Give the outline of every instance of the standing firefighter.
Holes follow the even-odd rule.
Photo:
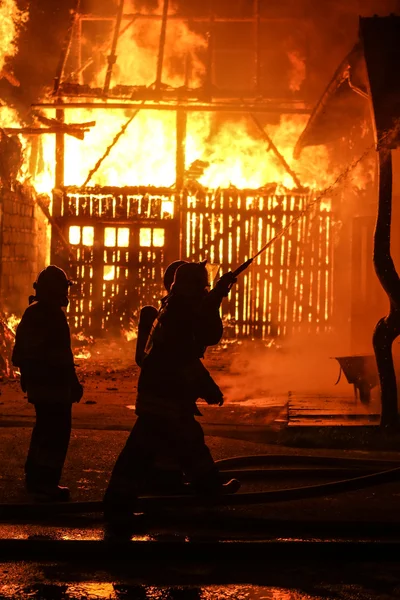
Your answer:
[[[124,447],[116,462],[104,500],[106,518],[112,519],[132,511],[137,493],[151,471],[157,457],[164,452],[171,453],[190,481],[194,491],[200,494],[233,493],[239,489],[240,485],[237,479],[224,483],[205,443],[203,430],[194,417],[197,399],[204,399],[208,403],[223,406],[223,394],[201,361],[207,346],[216,344],[220,341],[223,330],[219,310],[223,297],[227,296],[231,287],[236,280],[231,273],[224,274],[210,293],[205,261],[200,263],[184,263],[177,268],[170,292],[162,301],[162,306],[154,323],[141,366],[136,404],[138,418]]]
[[[29,297],[29,306],[25,311],[16,333],[16,340],[12,358],[13,364],[20,369],[22,390],[27,393],[28,401],[34,405],[36,414],[36,422],[32,432],[31,442],[25,466],[26,490],[41,499],[54,500],[69,500],[69,489],[59,485],[69,443],[71,428],[71,407],[73,402],[79,402],[83,394],[83,389],[76,376],[71,345],[69,326],[63,308],[69,304],[68,294],[71,283],[62,269],[52,265],[42,271],[33,285],[37,295]]]

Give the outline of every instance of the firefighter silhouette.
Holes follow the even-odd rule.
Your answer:
[[[15,344],[12,357],[12,363],[21,370],[21,389],[27,393],[28,401],[35,406],[36,417],[25,467],[25,479],[27,491],[44,500],[69,500],[69,489],[59,485],[69,443],[71,430],[71,411],[72,403],[79,402],[83,394],[83,389],[78,380],[75,370],[69,328],[63,307],[69,305],[68,294],[71,283],[62,269],[52,265],[42,271],[33,285],[37,295],[29,297],[29,304],[17,328]]]
[[[234,493],[241,486],[237,480],[224,482],[205,442],[203,430],[195,417],[197,399],[202,398],[208,403],[223,406],[223,394],[201,361],[207,346],[216,344],[220,341],[223,330],[219,310],[223,297],[227,296],[235,280],[231,272],[223,275],[212,291],[208,291],[208,274],[205,261],[200,263],[185,263],[178,265],[170,291],[164,299],[153,324],[141,362],[136,408],[137,420],[120,455],[116,461],[104,499],[106,520],[122,519],[134,510],[135,500],[151,474],[156,460],[163,453],[170,454],[188,478],[191,490],[199,494]]]

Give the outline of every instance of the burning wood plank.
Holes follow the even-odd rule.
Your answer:
[[[13,367],[11,360],[12,352],[15,340],[15,333],[19,320],[15,315],[8,316],[4,313],[0,313],[0,377],[15,378],[18,374],[18,370]]]

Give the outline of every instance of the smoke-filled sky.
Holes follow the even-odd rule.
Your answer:
[[[400,13],[400,0],[317,0],[260,0],[262,14],[280,18],[306,17],[305,25],[302,21],[302,46],[301,51],[307,55],[307,77],[299,93],[312,104],[316,102],[329,80],[339,62],[352,46],[357,37],[358,15],[364,15]],[[68,26],[71,9],[75,6],[76,0],[18,0],[18,6],[22,9],[29,9],[29,21],[21,33],[19,43],[19,53],[12,61],[10,66],[21,85],[17,88],[4,78],[0,80],[0,97],[9,103],[16,105],[22,116],[27,114],[30,104],[41,96],[45,88],[51,88],[56,70],[62,45]],[[213,10],[218,14],[247,15],[253,3],[248,0],[212,0]],[[211,0],[176,0],[179,12],[209,14]],[[82,11],[109,13],[115,3],[110,0],[81,0]],[[156,8],[158,0],[136,0],[136,7]],[[298,33],[292,22],[288,26],[288,40],[296,39]],[[285,54],[285,44],[282,44],[282,54]],[[282,61],[287,63],[287,57],[282,55]]]

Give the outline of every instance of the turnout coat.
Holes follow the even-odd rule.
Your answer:
[[[207,346],[217,344],[222,337],[223,329],[219,308],[222,297],[215,289],[196,300],[172,292],[162,300],[162,306],[154,323],[147,346],[138,383],[138,394],[136,404],[136,412],[139,416],[146,415],[163,418],[183,418],[199,414],[195,403],[200,397],[211,404],[222,404],[223,398],[221,391],[201,361]]]

